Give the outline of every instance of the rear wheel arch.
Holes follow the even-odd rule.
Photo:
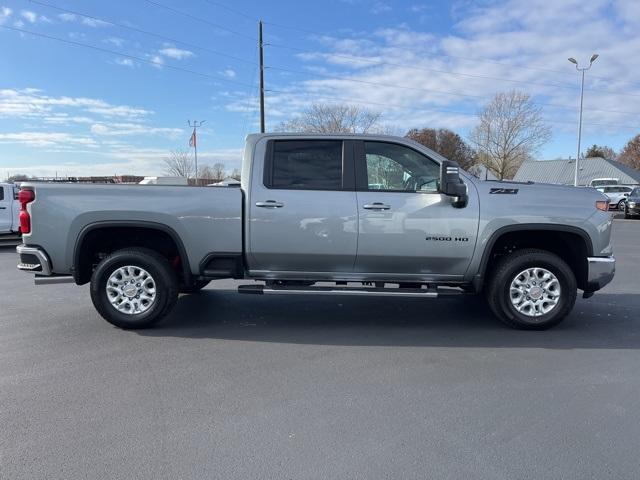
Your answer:
[[[138,247],[149,248],[153,250],[164,250],[164,253],[176,253],[180,260],[179,272],[185,282],[190,283],[193,279],[187,252],[181,239],[175,230],[164,224],[146,221],[101,221],[88,224],[83,227],[76,239],[73,254],[72,272],[76,283],[80,285],[90,281],[96,253],[109,253],[124,248]],[[98,242],[98,246],[104,245],[106,236],[125,232],[122,241],[113,241],[107,252],[97,252],[94,247],[99,236],[105,237]],[[127,237],[131,243],[126,242]]]

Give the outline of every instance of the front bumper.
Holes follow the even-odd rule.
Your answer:
[[[610,283],[615,274],[615,257],[588,257],[588,275],[586,292],[593,292],[601,289],[609,283]]]
[[[627,205],[626,213],[630,215],[640,215],[640,205],[637,204],[632,207],[629,205]]]
[[[17,245],[16,250],[20,259],[20,263],[16,266],[20,270],[31,272],[46,276],[52,275],[52,271],[51,264],[45,252],[39,248],[22,245]]]

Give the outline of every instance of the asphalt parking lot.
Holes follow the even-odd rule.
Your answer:
[[[34,287],[30,275],[15,271],[16,257],[11,249],[0,250],[0,479],[152,478],[290,479],[459,478],[521,479],[560,478],[637,478],[640,473],[640,221],[615,220],[614,243],[619,268],[614,282],[589,300],[580,299],[570,317],[557,328],[540,333],[509,330],[494,320],[481,301],[323,297],[266,297],[237,295],[231,281],[208,287],[201,295],[182,296],[174,313],[155,330],[121,331],[102,320],[92,307],[86,286],[63,285]]]

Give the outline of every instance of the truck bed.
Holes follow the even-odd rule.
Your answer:
[[[32,219],[32,232],[22,238],[26,245],[40,245],[45,244],[50,257],[58,260],[51,265],[53,273],[68,274],[72,268],[76,243],[84,231],[96,225],[157,226],[178,239],[188,254],[190,270],[196,273],[200,268],[199,263],[211,252],[223,252],[239,255],[242,251],[242,193],[239,188],[144,185],[114,185],[26,183],[22,185],[36,191],[36,198],[29,206]]]

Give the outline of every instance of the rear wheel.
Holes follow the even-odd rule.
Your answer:
[[[130,248],[116,251],[102,260],[92,274],[90,290],[93,304],[102,317],[112,324],[125,329],[145,328],[153,325],[163,318],[174,306],[178,293],[178,285],[175,273],[166,259],[153,250],[141,248]]]
[[[487,286],[486,294],[489,305],[495,315],[512,328],[535,330],[547,329],[561,322],[574,306],[577,294],[577,286],[575,276],[570,268],[560,257],[547,251],[535,249],[524,249],[512,253],[500,259],[493,272]]]

